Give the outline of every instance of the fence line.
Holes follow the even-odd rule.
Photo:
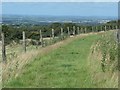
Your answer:
[[[25,31],[23,31],[23,49],[25,53],[26,51],[26,40],[25,35]]]
[[[114,29],[114,27],[117,31],[118,27],[117,25],[115,26],[108,26],[108,28],[107,28],[106,24],[103,29],[103,26],[100,27],[100,31],[97,26],[92,27],[94,26],[92,26],[89,32],[93,32],[106,31],[112,29]],[[73,26],[72,29],[72,34],[73,36],[78,35],[82,33],[88,33],[88,29],[87,31],[88,28],[86,27],[82,28],[84,27],[79,27]],[[1,38],[2,42],[2,60],[5,64],[7,61],[6,54],[5,39],[4,33],[2,31],[1,35],[2,39]],[[23,38],[22,42],[23,40],[23,49],[25,53],[27,51],[26,46],[26,34],[24,30],[22,33]],[[39,42],[43,48],[43,46],[46,46],[44,45],[45,43],[43,39],[42,30],[39,30]],[[51,39],[53,44],[54,43],[55,35],[55,30],[52,28],[50,36],[50,41]],[[60,31],[61,40],[63,40],[64,36],[64,30],[61,26]],[[71,34],[70,31],[70,27],[67,27],[67,35],[69,38]],[[117,33],[118,37],[118,42],[120,42],[119,39],[120,41],[120,35],[118,34]]]
[[[80,34],[80,30],[78,26],[77,28],[77,34],[79,35]]]
[[[68,35],[70,38],[70,29],[71,28],[67,27]]]
[[[54,29],[52,29],[52,38],[54,41]]]
[[[6,51],[5,42],[5,36],[3,32],[1,32],[1,36],[2,44],[2,59],[3,63],[7,63],[6,55]]]
[[[39,43],[40,41],[42,48],[43,46],[43,42],[42,31],[40,29],[39,34],[40,32],[40,36]]]
[[[75,26],[73,26],[73,36],[75,36],[75,30],[76,30]]]

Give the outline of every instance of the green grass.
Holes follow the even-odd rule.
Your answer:
[[[102,35],[89,35],[89,36],[77,39],[67,45],[61,47],[47,54],[40,57],[39,56],[37,57],[31,62],[24,67],[22,72],[21,73],[18,77],[14,78],[7,83],[4,84],[5,87],[39,87],[44,88],[48,87],[61,88],[59,87],[68,88],[77,87],[84,88],[88,88],[93,87],[91,88],[98,86],[95,84],[93,84],[91,76],[89,72],[89,68],[87,64],[87,60],[90,52],[90,48],[93,43],[97,41],[101,36]]]
[[[20,54],[24,52],[23,49],[22,45],[17,44],[17,45],[10,46],[6,46],[6,51],[7,61],[11,61],[20,55],[22,55]],[[27,47],[27,52],[29,52],[29,51],[37,49],[36,46],[30,45],[28,46]],[[2,55],[0,55],[0,63],[2,60]],[[2,49],[0,47],[0,54],[2,54]],[[38,48],[40,48],[39,46]]]
[[[118,88],[118,46],[116,41],[115,43],[115,33],[117,32],[113,31],[107,31],[109,32],[105,32],[102,36],[98,41],[98,42],[94,44],[91,48],[91,53],[88,60],[90,61],[88,61],[89,67],[89,71],[90,71],[93,78],[93,82],[98,86],[96,87],[105,88]]]

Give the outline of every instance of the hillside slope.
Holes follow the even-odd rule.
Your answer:
[[[89,67],[88,62],[88,58],[91,50],[91,46],[97,42],[101,37],[102,33],[98,33],[100,34],[89,34],[88,36],[84,37],[79,37],[81,36],[74,37],[75,39],[67,44],[68,40],[66,40],[66,44],[63,45],[51,51],[44,55],[37,55],[37,57],[26,65],[25,65],[23,69],[19,74],[18,76],[14,77],[8,82],[3,85],[6,87],[33,87],[48,88],[46,87],[53,88],[73,88],[77,87],[82,88],[99,87],[99,83],[97,83],[93,82],[93,80]]]

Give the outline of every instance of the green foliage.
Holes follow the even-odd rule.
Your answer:
[[[106,24],[94,26],[86,25],[87,26],[83,25],[79,25],[75,23],[58,23],[58,22],[50,24],[51,25],[44,25],[40,26],[36,25],[18,25],[20,26],[16,25],[2,25],[2,30],[5,34],[5,40],[6,44],[8,44],[12,42],[12,41],[19,42],[20,39],[21,41],[22,37],[22,31],[25,31],[26,33],[26,38],[31,39],[39,40],[39,30],[42,30],[42,33],[43,37],[51,37],[52,29],[53,28],[55,32],[54,31],[55,36],[59,36],[61,32],[60,31],[61,27],[62,27],[65,34],[69,33],[68,32],[67,27],[71,28],[70,29],[70,33],[72,36],[73,32],[73,26],[75,26],[75,34],[79,33],[77,31],[77,27],[83,28],[83,30],[81,32],[85,33],[85,27],[86,29],[86,33],[93,32],[91,31],[97,32],[101,31],[101,25],[103,30],[104,30],[104,26],[107,25],[106,29],[107,28],[108,31],[111,28],[115,28],[116,23],[115,21],[111,22],[110,22]],[[114,25],[115,26],[110,26],[110,25]],[[93,31],[92,29],[93,26]]]
[[[91,35],[89,36],[76,39],[71,42],[67,43],[67,45],[61,46],[57,49],[52,51],[49,53],[42,56],[39,55],[33,60],[24,67],[23,70],[19,76],[15,78],[14,77],[7,83],[3,85],[6,87],[31,87],[52,88],[52,87],[57,88],[85,88],[96,87],[96,85],[91,82],[91,76],[89,72],[89,68],[87,65],[87,57],[89,56],[90,48],[94,41],[98,40],[99,38],[99,36],[95,35]]]
[[[118,70],[118,62],[117,64],[118,56],[118,45],[116,41],[115,40],[114,34],[115,32],[110,33],[112,32],[108,32],[106,33],[105,33],[103,37],[102,37],[100,41],[100,46],[99,44],[100,48],[101,52],[102,52],[102,56],[101,65],[103,72],[108,71],[112,69],[112,71],[117,70]]]
[[[2,28],[2,30],[5,34],[5,43],[8,44],[13,40],[17,41],[22,38],[22,34],[21,31],[16,29],[11,26],[9,26],[3,25]]]

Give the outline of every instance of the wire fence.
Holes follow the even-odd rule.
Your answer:
[[[0,44],[1,50],[0,50],[1,55],[0,56],[1,60],[3,63],[7,63],[8,60],[12,60],[12,59],[17,57],[20,53],[23,53],[28,52],[33,49],[36,49],[48,46],[49,45],[51,45],[67,38],[86,33],[95,32],[105,31],[112,30],[118,30],[119,26],[115,25],[107,26],[104,25],[100,26],[95,26],[85,27],[87,26],[82,27],[76,26],[78,27],[74,26],[70,27],[68,26],[64,28],[62,27],[59,28],[59,30],[55,30],[53,27],[49,32],[48,31],[46,36],[46,32],[41,31],[43,30],[29,31],[30,32],[23,31],[21,32],[22,38],[23,39],[19,39],[18,43],[14,42],[14,39],[11,44],[5,45],[6,40],[5,33],[1,32],[1,39]],[[115,33],[116,41],[118,38],[117,33],[116,35]],[[28,34],[31,33],[31,35]]]
[[[13,41],[16,39],[14,38],[12,38],[11,41],[13,43],[6,44],[6,33],[2,32],[1,33],[1,37],[0,48],[1,46],[0,55],[0,59],[2,63],[0,63],[0,64],[4,67],[0,68],[2,72],[1,77],[3,81],[3,84],[11,79],[11,77],[16,77],[19,71],[20,70],[21,70],[24,65],[27,64],[28,60],[32,58],[30,57],[36,57],[37,52],[42,49],[43,51],[44,47],[49,46],[56,43],[66,39],[74,37],[78,35],[85,34],[93,32],[94,33],[95,31],[95,33],[103,31],[115,30],[117,31],[119,27],[117,25],[116,27],[100,26],[99,27],[93,26],[89,27],[89,28],[85,26],[83,27],[78,27],[74,26],[70,27],[68,26],[64,28],[62,27],[60,27],[59,30],[57,30],[53,28],[47,32],[42,31],[42,29],[39,29],[34,31],[30,31],[28,32],[23,30],[19,33],[20,34],[16,33],[17,35],[21,35],[17,42]],[[114,37],[118,38],[117,37],[117,32]],[[31,53],[32,51],[32,55]]]

